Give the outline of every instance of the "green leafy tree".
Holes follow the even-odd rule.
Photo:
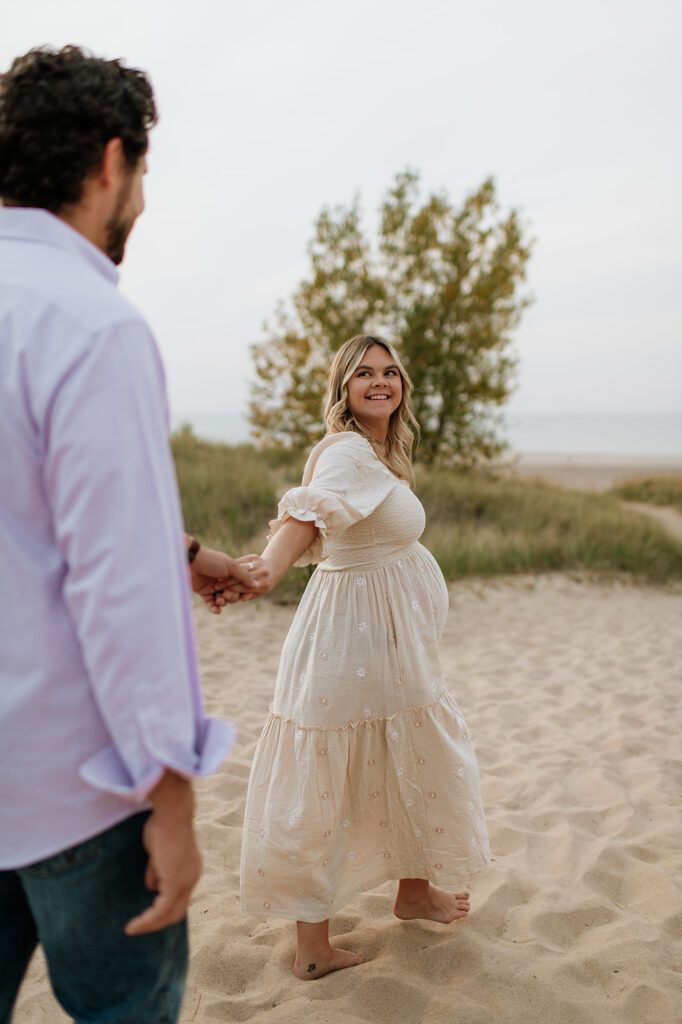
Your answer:
[[[432,194],[420,206],[418,174],[408,171],[398,175],[382,203],[377,244],[373,247],[361,228],[358,198],[350,207],[325,208],[317,220],[314,237],[308,247],[312,271],[295,292],[289,306],[279,303],[274,324],[266,326],[268,338],[252,347],[258,379],[253,386],[250,415],[254,436],[266,444],[303,448],[315,443],[322,431],[322,404],[329,365],[340,344],[356,333],[381,333],[396,343],[415,386],[414,405],[422,430],[418,456],[422,461],[471,464],[495,456],[504,446],[499,436],[499,409],[514,388],[516,361],[511,348],[511,335],[530,299],[518,293],[532,248],[516,210],[503,216],[496,199],[494,181],[489,178],[456,209],[444,194]]]

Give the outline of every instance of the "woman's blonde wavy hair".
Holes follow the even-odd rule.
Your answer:
[[[419,433],[419,426],[411,407],[410,398],[413,385],[394,347],[384,338],[374,335],[360,334],[347,340],[337,352],[329,372],[328,389],[325,403],[324,418],[328,434],[350,431],[356,431],[370,442],[380,460],[396,475],[411,482],[413,478],[412,461],[412,451],[415,435]],[[385,349],[399,370],[402,382],[402,398],[399,406],[391,415],[386,440],[383,446],[359,423],[349,408],[347,383],[363,359],[368,349],[376,344]]]

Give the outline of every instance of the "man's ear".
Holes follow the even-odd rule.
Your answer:
[[[117,187],[122,177],[125,173],[126,163],[121,139],[116,137],[111,139],[106,143],[99,168],[94,175],[100,185],[107,190]]]

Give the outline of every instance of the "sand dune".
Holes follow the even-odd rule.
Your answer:
[[[244,916],[237,900],[241,819],[250,761],[271,695],[280,645],[294,610],[269,604],[240,606],[216,620],[198,609],[196,618],[208,708],[238,723],[239,745],[219,775],[200,785],[198,825],[206,869],[191,908],[192,963],[182,1022],[263,1022],[267,1024],[586,1024],[678,1024],[682,1017],[682,856],[680,726],[682,678],[682,592],[556,576],[451,586],[451,608],[442,651],[448,679],[469,723],[478,752],[494,860],[491,868],[473,880],[471,918],[447,927],[421,922],[399,923],[392,915],[393,883],[355,900],[333,921],[333,934],[366,958],[366,964],[312,983],[298,982],[289,971],[295,945],[292,924]],[[66,1021],[50,994],[41,957],[35,957],[14,1019],[20,1024]]]

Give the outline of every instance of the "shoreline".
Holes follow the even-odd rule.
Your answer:
[[[628,481],[651,477],[682,477],[682,456],[654,456],[563,453],[534,451],[530,452],[514,452],[500,460],[499,467],[509,476],[524,479],[537,479],[571,489],[603,492]]]

